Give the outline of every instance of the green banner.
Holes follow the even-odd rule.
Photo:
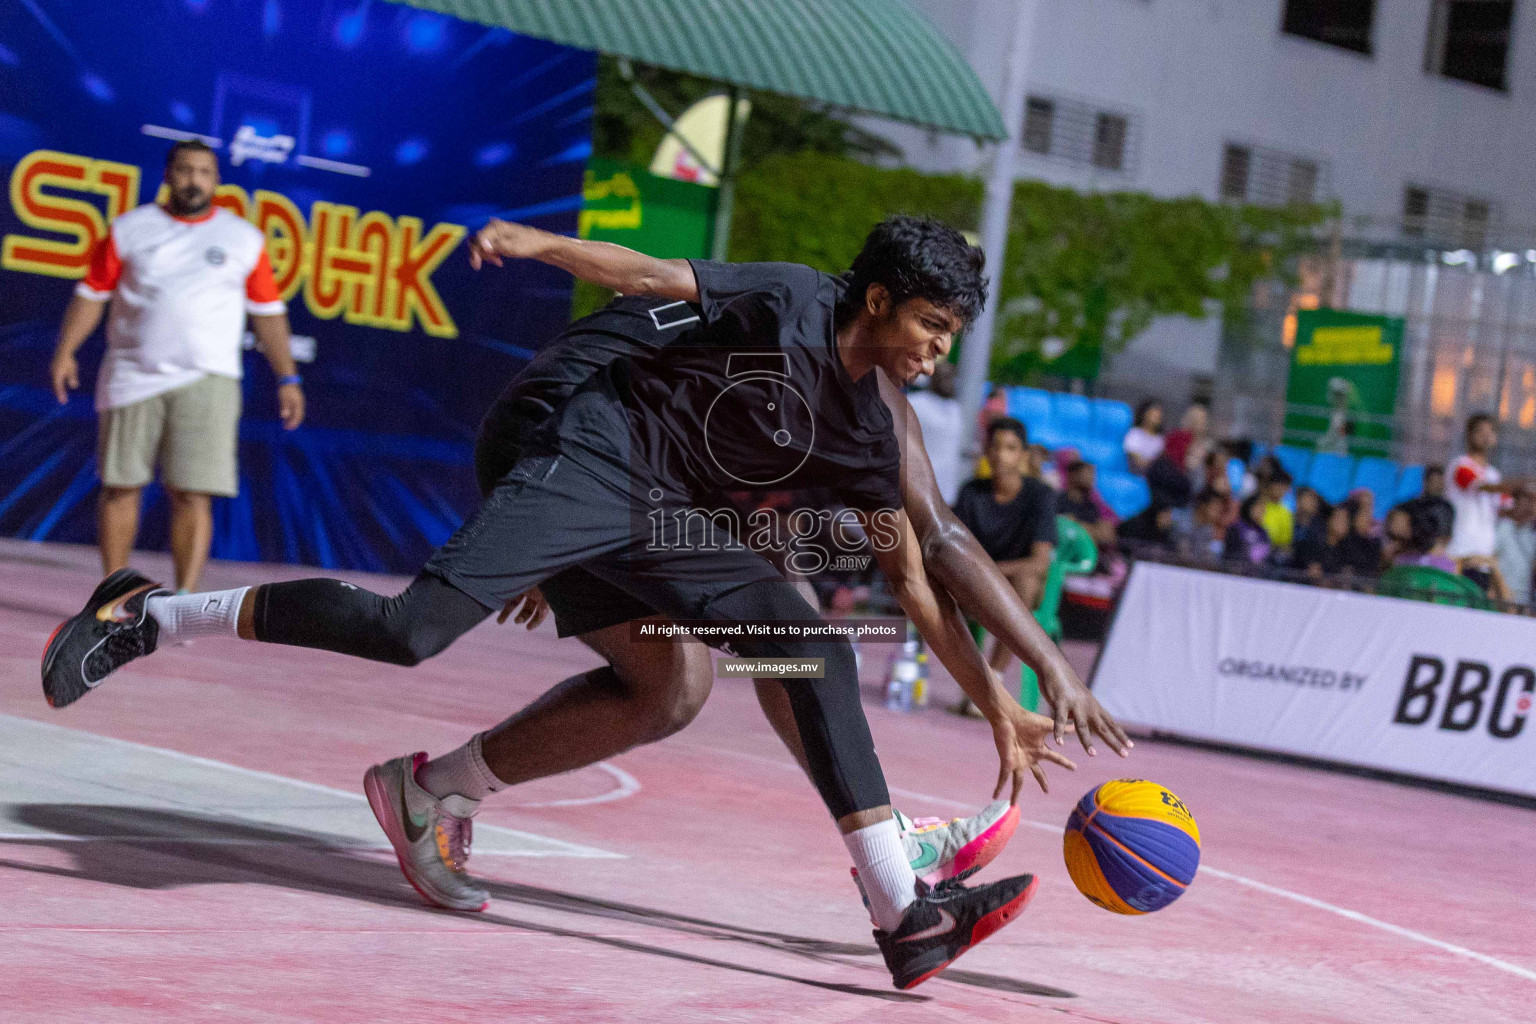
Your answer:
[[[1286,396],[1285,442],[1340,454],[1389,455],[1405,321],[1398,318],[1325,309],[1299,311]]]
[[[593,157],[588,163],[583,190],[584,200],[579,219],[579,237],[617,243],[658,258],[706,258],[710,251],[713,233],[713,212],[717,189],[656,176],[643,169],[625,163]]]

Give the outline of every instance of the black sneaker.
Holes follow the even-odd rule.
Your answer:
[[[47,643],[42,663],[42,687],[49,706],[60,708],[72,703],[103,681],[107,675],[128,662],[155,651],[160,626],[147,612],[147,597],[171,594],[168,590],[134,570],[125,568],[112,573],[96,588],[82,612],[60,624]]]
[[[1038,880],[1028,873],[970,889],[959,883],[972,874],[976,868],[929,888],[921,879],[917,883],[918,899],[908,907],[895,933],[874,930],[874,937],[892,974],[896,989],[912,989],[953,963],[962,954],[1003,927],[1021,912],[1038,889]]]

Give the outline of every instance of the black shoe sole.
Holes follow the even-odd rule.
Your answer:
[[[81,680],[69,680],[77,684],[72,686],[61,685],[66,681],[50,678],[58,653],[67,646],[76,629],[82,625],[82,620],[88,621],[102,605],[116,599],[149,581],[133,569],[123,568],[111,574],[99,584],[80,613],[60,623],[50,636],[46,645],[41,665],[42,686],[45,698],[50,707],[61,708],[73,703],[92,689]]]
[[[938,964],[925,967],[921,973],[904,983],[897,979],[893,979],[896,988],[905,991],[916,987],[945,969],[966,952],[977,945],[1009,923],[1020,913],[1036,893],[1039,887],[1039,879],[1032,877],[1022,891],[1012,899],[977,920],[972,926],[969,940],[952,954],[947,956]]]

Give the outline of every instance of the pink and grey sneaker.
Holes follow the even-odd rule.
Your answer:
[[[996,858],[1012,837],[1019,823],[1019,809],[1004,799],[991,803],[975,816],[946,820],[935,818],[910,819],[898,810],[893,810],[913,871],[925,884],[932,886],[945,879],[983,867]]]
[[[489,893],[468,875],[466,869],[472,838],[472,816],[479,803],[454,795],[440,799],[427,792],[416,782],[416,772],[428,757],[423,751],[373,766],[365,775],[364,789],[372,811],[390,841],[406,879],[429,904],[451,910],[481,912],[489,905]]]

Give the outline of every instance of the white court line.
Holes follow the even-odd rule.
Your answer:
[[[374,845],[357,843],[320,841],[235,839],[214,837],[176,837],[160,835],[115,835],[85,836],[44,832],[0,832],[0,844],[36,844],[45,845],[59,842],[82,843],[118,843],[136,845],[201,845],[210,846],[295,848],[351,852],[368,852],[393,853],[393,848],[386,844]],[[496,850],[475,849],[475,858],[504,856],[521,858],[564,857],[571,855],[563,851]]]
[[[368,802],[363,794],[189,754],[177,750],[139,743],[18,716],[0,715],[0,719],[41,729],[78,735],[89,735],[92,740],[129,749],[148,751],[174,759],[251,777],[280,783],[357,802]],[[555,844],[567,851],[565,855],[592,858],[624,859],[627,855],[606,851],[503,826],[479,825],[478,830],[491,830],[538,844]],[[475,850],[477,856],[487,851]]]
[[[1199,871],[1343,917],[1361,923],[1473,960],[1531,981],[1536,981],[1536,971],[1521,967],[1455,944],[1448,943],[1409,929],[1373,918],[1355,911],[1320,900],[1238,875],[1201,865]]]
[[[1197,871],[1323,911],[1459,956],[1469,959],[1536,983],[1536,971],[1378,919],[1319,899],[1202,864]],[[896,787],[889,787],[889,791],[895,795],[960,809],[975,809],[973,804]],[[799,771],[798,765],[771,758],[718,748],[701,748],[713,752]],[[1020,817],[1020,824],[1060,836],[1065,831],[1063,827],[1040,821]]]
[[[594,796],[539,802],[514,804],[509,806],[520,808],[539,808],[580,806],[608,802],[626,798],[640,791],[641,785],[632,775],[606,762],[598,762],[590,766],[602,770],[614,777],[618,784],[615,788],[607,792]]]

